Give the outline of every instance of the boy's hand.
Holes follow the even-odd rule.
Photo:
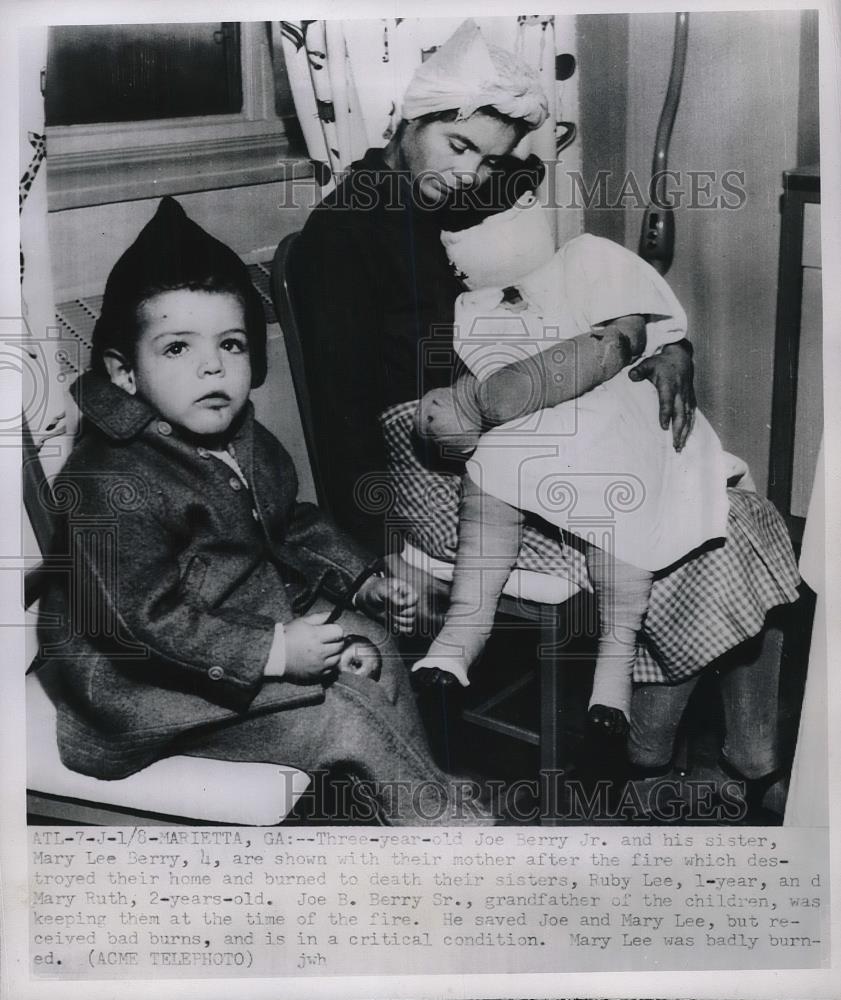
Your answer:
[[[676,452],[683,449],[692,427],[696,403],[693,378],[694,374],[691,343],[684,341],[666,345],[659,354],[647,358],[630,370],[629,377],[636,382],[648,378],[658,391],[660,424],[665,431],[672,425],[673,442]]]
[[[393,577],[384,577],[372,576],[367,578],[357,592],[355,601],[357,608],[370,618],[381,622],[385,621],[387,613],[394,630],[401,634],[411,632],[414,627],[417,609],[418,597],[414,587],[406,581]]]
[[[285,627],[286,665],[282,678],[302,684],[328,683],[335,679],[344,642],[344,632],[339,624],[324,624],[330,613],[326,612],[295,619]]]

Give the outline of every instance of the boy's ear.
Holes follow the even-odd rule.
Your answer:
[[[103,354],[103,360],[111,382],[133,396],[136,392],[136,384],[133,369],[123,354],[115,349],[107,349]]]

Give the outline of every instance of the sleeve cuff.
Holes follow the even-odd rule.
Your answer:
[[[369,578],[374,576],[385,577],[384,563],[382,559],[377,559],[376,561],[365,568],[359,576],[355,579],[348,592],[350,596],[349,604],[352,609],[359,610],[357,602],[357,598],[363,585]]]
[[[264,670],[264,676],[277,678],[282,677],[285,671],[286,663],[286,654],[285,631],[283,623],[277,622],[274,628],[274,638],[269,653]]]

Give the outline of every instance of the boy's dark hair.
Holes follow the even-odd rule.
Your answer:
[[[234,251],[211,236],[189,219],[181,206],[172,197],[164,197],[154,216],[113,267],[106,283],[101,315],[94,328],[91,363],[94,370],[106,375],[104,355],[107,350],[117,350],[131,363],[134,359],[139,323],[138,311],[143,303],[159,293],[181,289],[232,294],[243,304],[252,373],[252,389],[261,386],[267,374],[266,323],[262,302],[250,279],[246,266]]]

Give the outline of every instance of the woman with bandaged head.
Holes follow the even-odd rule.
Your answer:
[[[545,171],[541,163],[513,155],[523,139],[546,121],[548,105],[535,73],[513,54],[485,42],[476,23],[467,20],[417,71],[403,98],[401,123],[385,148],[370,149],[332,193],[313,211],[295,247],[290,264],[309,381],[313,390],[318,458],[329,508],[340,523],[381,553],[400,549],[381,504],[371,502],[371,484],[382,482],[388,463],[382,428],[396,412],[411,424],[418,399],[430,390],[453,385],[465,371],[453,349],[454,307],[465,287],[447,257],[441,234],[472,228],[536,188]],[[768,610],[796,598],[796,574],[786,533],[762,498],[736,490],[724,545],[685,564],[654,585],[637,657],[628,752],[639,775],[669,774],[677,726],[702,669],[762,629]],[[777,778],[776,718],[779,650],[765,644],[736,658],[722,680],[727,729],[721,765],[748,780],[751,798],[761,798]],[[630,370],[631,381],[650,379],[658,393],[660,424],[679,450],[691,432],[693,401],[691,348],[685,340],[666,345]],[[547,377],[533,384],[526,403],[533,412],[552,404],[552,344],[538,367]],[[425,525],[425,535],[455,535],[458,513],[456,504],[435,509],[435,525]],[[479,397],[483,427],[492,427],[499,402],[490,390]],[[426,473],[419,463],[411,475],[416,481]],[[415,525],[404,530],[417,543]],[[403,455],[405,470],[415,458]]]

